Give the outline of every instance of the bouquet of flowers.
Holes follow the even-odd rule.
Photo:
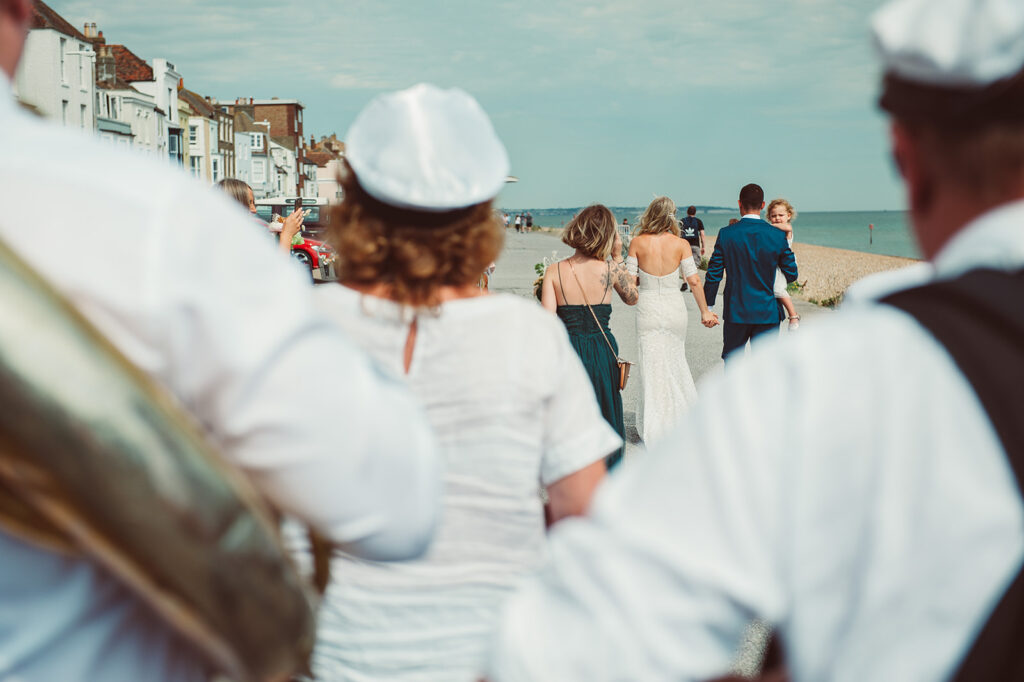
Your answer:
[[[542,286],[545,272],[550,265],[561,259],[558,256],[557,250],[553,250],[550,257],[544,257],[542,261],[534,266],[537,277],[533,283],[533,294],[539,302],[542,296]]]

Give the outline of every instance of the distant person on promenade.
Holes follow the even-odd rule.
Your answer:
[[[891,150],[904,181],[910,220],[927,263],[874,276],[853,286],[840,310],[791,340],[761,344],[702,385],[701,401],[672,440],[629,465],[601,487],[586,518],[554,532],[551,565],[510,602],[491,657],[490,682],[650,680],[704,681],[726,671],[751,616],[778,627],[793,682],[824,680],[1019,680],[1024,654],[1020,637],[1024,513],[1021,422],[1024,348],[1024,7],[1018,0],[900,0],[883,5],[873,18],[874,40],[885,64],[881,106],[888,113]],[[687,455],[689,422],[702,426],[700,447]],[[778,430],[780,404],[794,416],[785,431]]]
[[[527,229],[527,231],[531,231],[533,226],[533,218],[532,214],[528,211],[525,216],[525,226]]]
[[[589,379],[558,321],[531,301],[509,294],[490,294],[477,287],[479,275],[500,253],[504,237],[491,203],[504,186],[508,171],[507,153],[479,104],[464,91],[421,85],[379,96],[362,109],[346,136],[346,158],[341,181],[345,195],[330,224],[341,265],[341,284],[316,289],[324,310],[390,374],[401,375],[422,403],[441,447],[445,466],[444,506],[437,538],[424,557],[399,564],[383,564],[339,552],[333,561],[333,579],[320,610],[320,632],[313,661],[317,681],[474,682],[503,602],[524,576],[533,573],[546,555],[545,512],[537,484],[546,487],[551,522],[584,512],[604,471],[603,457],[619,449],[621,440],[600,415]],[[350,440],[344,432],[334,433],[341,442]]]
[[[718,324],[717,315],[708,309],[701,285],[699,273],[688,242],[680,237],[674,202],[668,196],[654,199],[641,216],[636,234],[631,241],[626,266],[631,275],[637,278],[639,295],[636,310],[636,328],[639,351],[639,366],[643,387],[636,413],[637,431],[648,448],[665,436],[697,400],[697,390],[687,361],[685,341],[688,324],[688,317],[683,297],[676,285],[680,273],[689,283],[704,326],[711,328]]]
[[[523,219],[522,214],[516,214],[514,222],[515,229],[517,233],[522,233],[522,225]]]
[[[217,182],[217,187],[223,191],[257,219],[259,223],[273,234],[280,250],[286,254],[290,254],[293,239],[301,230],[304,219],[302,207],[298,208],[284,219],[279,232],[275,232],[270,225],[258,217],[252,188],[248,184],[241,180],[233,178],[227,178]]]
[[[768,203],[767,210],[768,221],[777,228],[783,231],[791,250],[794,240],[794,234],[791,222],[796,218],[796,211],[788,200],[781,198],[777,198]],[[773,291],[776,299],[781,303],[785,310],[788,318],[788,331],[794,331],[798,330],[800,317],[797,313],[787,288],[788,284],[781,270],[777,269]]]
[[[680,226],[681,236],[691,245],[692,257],[697,268],[700,268],[705,250],[705,230],[703,222],[698,218],[696,218],[696,207],[692,205],[687,208],[687,214],[682,220]],[[681,290],[685,291],[687,287],[685,280],[681,286]]]
[[[611,298],[613,288],[625,304],[635,305],[638,299],[635,275],[629,273],[623,259],[621,243],[613,214],[607,207],[597,204],[586,207],[572,219],[563,231],[562,241],[576,250],[573,255],[548,267],[544,276],[541,299],[544,308],[557,314],[568,331],[570,340],[586,369],[604,417],[620,436],[624,438],[624,426],[622,400],[618,384],[618,344],[610,330]],[[620,462],[623,453],[620,448],[606,460],[610,470]]]
[[[709,306],[714,305],[723,273],[729,273],[725,283],[723,318],[723,359],[746,346],[747,342],[778,329],[781,320],[780,307],[774,295],[775,272],[781,270],[787,282],[795,281],[797,274],[795,259],[783,233],[762,219],[760,213],[765,208],[763,189],[755,184],[748,184],[741,189],[738,202],[741,214],[740,222],[719,229],[714,250],[709,262],[704,287],[705,295]]]
[[[400,382],[383,374],[370,359],[313,308],[312,291],[298,271],[275,251],[236,205],[192,179],[181,169],[144,158],[27,114],[16,105],[11,85],[33,16],[32,0],[0,0],[0,199],[5,207],[0,224],[1,238],[43,277],[140,371],[167,390],[190,413],[231,465],[280,511],[314,525],[330,541],[359,557],[402,560],[422,554],[430,540],[439,510],[440,474],[436,447],[421,409]],[[127,556],[106,541],[77,537],[70,552],[35,542],[23,510],[0,504],[0,679],[24,682],[93,681],[202,682],[216,673],[191,639],[211,623],[181,622],[182,612],[153,611],[154,595],[138,588],[138,577],[118,579],[103,560],[118,556],[144,573],[151,556]],[[81,491],[39,490],[28,481],[26,501],[44,496],[74,522],[80,515]],[[153,517],[158,509],[144,498],[131,510],[110,502],[109,515],[150,515],[139,528],[163,527]],[[316,359],[316,381],[332,387],[329,401],[310,399],[310,359]],[[184,495],[177,482],[195,474],[181,471],[167,455],[167,486]],[[215,518],[166,519],[165,523],[195,524],[197,534],[208,533]],[[84,411],[109,409],[103,392],[85,397]],[[5,495],[23,493],[17,477],[4,477]],[[223,608],[252,613],[252,602],[225,603]],[[65,426],[42,422],[36,427],[48,437]],[[89,173],[67,173],[54,159]],[[7,416],[20,414],[17,404],[4,404]],[[28,233],[47,235],[45,250]],[[283,643],[267,639],[267,648],[276,649]],[[66,376],[68,387],[77,385],[77,376]],[[154,548],[167,540],[155,533]],[[44,348],[38,362],[48,362]]]

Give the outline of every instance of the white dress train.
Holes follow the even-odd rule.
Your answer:
[[[642,395],[637,410],[637,431],[647,447],[659,441],[681,418],[686,411],[697,400],[697,392],[685,354],[685,342],[688,320],[684,294],[680,291],[677,271],[658,277],[639,269],[635,256],[626,260],[628,270],[639,277],[639,297],[636,309],[637,336],[639,351],[639,365],[642,381]],[[689,276],[697,272],[693,259],[684,259],[681,264],[684,276]]]

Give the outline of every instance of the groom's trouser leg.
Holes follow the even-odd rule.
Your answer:
[[[723,322],[723,349],[722,358],[727,359],[730,354],[745,347],[747,341],[772,331],[776,331],[780,328],[777,323],[765,324],[748,324]]]
[[[731,353],[744,347],[749,337],[749,325],[725,321],[723,324],[723,347],[722,358],[726,360]]]
[[[778,323],[769,323],[771,324],[759,325],[750,325],[751,329],[750,338],[752,342],[761,336],[773,332],[777,332],[781,329]]]

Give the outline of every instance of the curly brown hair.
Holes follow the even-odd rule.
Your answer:
[[[339,281],[344,284],[387,284],[395,301],[416,307],[427,307],[439,304],[439,289],[444,286],[464,286],[478,282],[483,272],[498,256],[503,245],[504,232],[492,209],[492,201],[483,202],[466,208],[440,214],[395,208],[377,201],[363,190],[351,168],[346,165],[339,179],[345,199],[333,208],[328,239],[337,251],[339,264]]]

